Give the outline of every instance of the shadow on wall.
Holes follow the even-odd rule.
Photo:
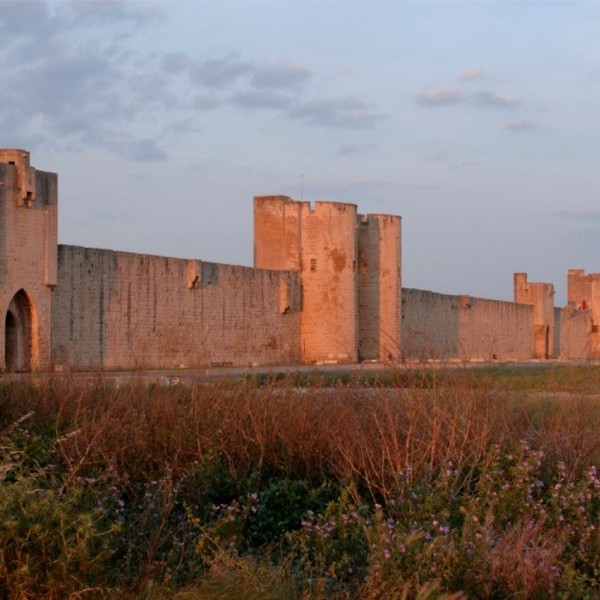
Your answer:
[[[35,315],[33,304],[25,291],[21,289],[15,295],[9,304],[5,317],[5,367],[7,372],[25,372],[30,371],[35,363],[37,345]]]

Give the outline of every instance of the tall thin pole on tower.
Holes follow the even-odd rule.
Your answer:
[[[301,174],[301,192],[300,197],[301,195],[301,201],[303,201],[303,188],[304,176],[305,175]]]

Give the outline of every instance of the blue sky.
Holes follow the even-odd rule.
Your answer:
[[[359,211],[402,215],[404,286],[510,300],[513,271],[528,271],[531,280],[555,283],[558,304],[564,304],[567,268],[600,272],[600,177],[597,163],[600,95],[600,2],[425,1],[411,2],[197,2],[0,1],[0,146],[29,149],[35,167],[59,173],[60,242],[250,265],[252,260],[252,196],[281,193],[307,200],[338,200],[359,204]]]

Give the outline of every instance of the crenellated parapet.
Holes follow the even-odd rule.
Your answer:
[[[401,217],[383,214],[359,214],[355,203],[298,201],[283,195],[254,197],[254,268],[208,262],[192,258],[176,258],[57,245],[57,175],[32,168],[28,152],[17,149],[0,149],[0,371],[28,371],[42,369],[161,369],[235,365],[277,365],[434,360],[469,362],[562,358],[570,360],[600,358],[600,274],[587,274],[581,268],[568,271],[568,307],[554,307],[554,285],[529,281],[527,273],[514,274],[514,302],[402,288]]]
[[[0,163],[4,163],[14,167],[13,190],[14,197],[18,206],[24,206],[29,209],[36,198],[37,194],[36,175],[36,169],[30,166],[30,157],[29,153],[23,150],[15,149],[0,149]]]
[[[303,361],[308,363],[323,362],[339,363],[354,362],[360,359],[396,360],[400,355],[401,294],[401,218],[389,215],[359,215],[355,204],[340,202],[298,202],[284,196],[261,196],[254,199],[255,217],[255,267],[262,268],[297,270],[300,274],[302,294],[301,329],[301,345]]]
[[[585,270],[581,269],[572,269],[568,271],[568,290],[567,294],[569,307],[573,310],[578,311],[587,311],[588,315],[587,320],[587,333],[591,339],[590,351],[591,357],[596,358],[600,357],[600,274],[585,274]]]

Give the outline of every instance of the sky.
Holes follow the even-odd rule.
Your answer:
[[[403,216],[403,286],[442,292],[511,300],[513,272],[528,272],[530,280],[555,283],[557,306],[566,303],[566,271],[572,267],[600,273],[600,170],[597,164],[600,135],[600,2],[556,1],[274,1],[14,1],[0,0],[0,147],[28,149],[33,167],[59,173],[59,240],[63,243],[247,265],[252,265],[252,196],[283,193],[296,199],[343,201],[357,204],[360,212]]]

